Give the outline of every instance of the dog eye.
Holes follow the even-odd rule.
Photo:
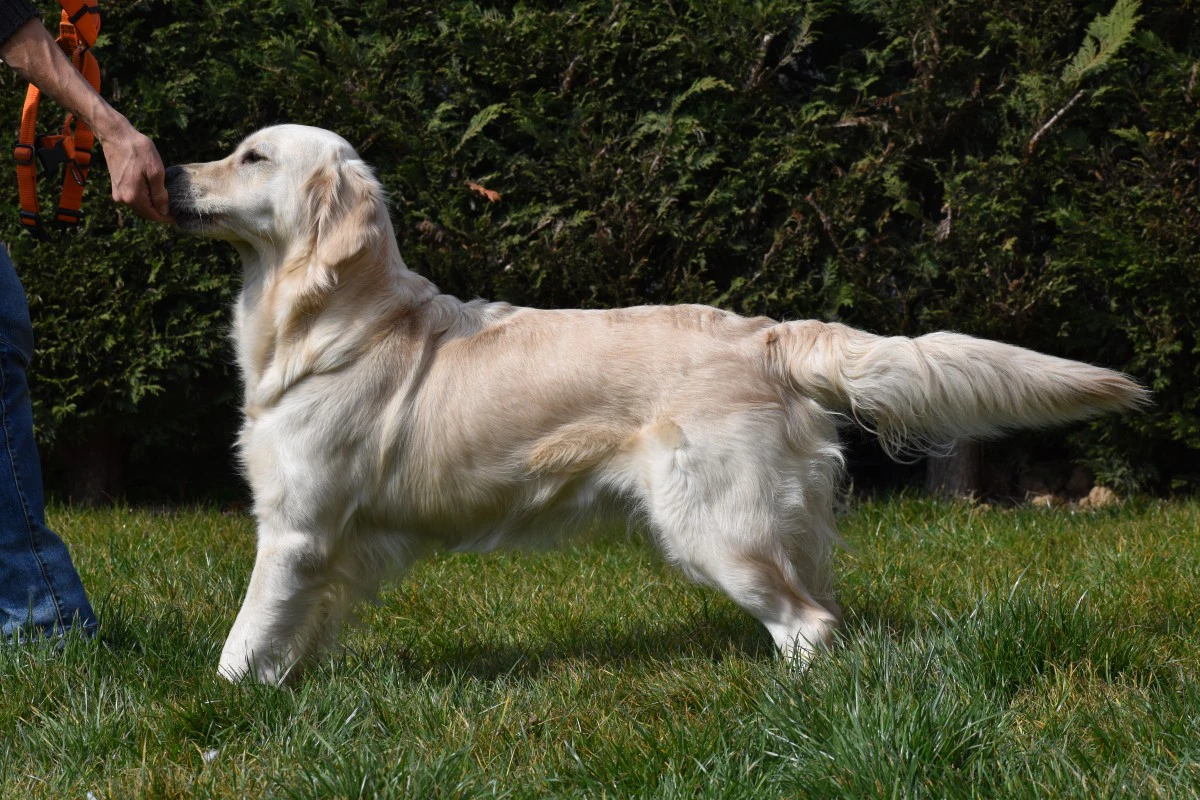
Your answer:
[[[245,164],[251,164],[266,161],[266,157],[257,152],[252,150],[245,153],[240,161]]]

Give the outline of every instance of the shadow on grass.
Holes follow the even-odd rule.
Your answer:
[[[491,681],[503,677],[533,678],[559,672],[567,665],[586,664],[627,667],[631,665],[700,660],[718,662],[731,657],[746,660],[773,659],[776,650],[768,633],[751,617],[735,608],[719,607],[693,615],[691,619],[617,627],[610,624],[583,626],[564,634],[547,633],[539,642],[520,643],[502,634],[458,638],[450,640],[381,644],[373,648],[344,648],[328,666],[335,671],[377,668],[383,660],[406,677],[460,678],[464,676]]]
[[[685,662],[767,662],[777,658],[774,644],[762,625],[727,601],[716,598],[680,619],[664,615],[661,620],[617,620],[596,616],[529,626],[514,631],[475,622],[458,631],[419,628],[361,645],[352,642],[318,658],[289,682],[294,686],[309,681],[381,672],[398,681],[521,678],[539,678],[582,665],[621,668],[658,664],[682,669]],[[876,600],[860,596],[851,602],[831,655],[834,659],[845,644],[864,641],[888,642],[906,649],[936,637],[987,668],[999,664],[1013,666],[1011,674],[996,677],[1015,687],[1052,664],[1066,665],[1095,660],[1113,674],[1130,673],[1144,679],[1159,679],[1174,671],[1171,642],[1188,623],[1177,619],[1168,634],[1134,620],[1114,618],[1110,610],[1040,587],[980,597],[973,609],[957,613],[907,604],[893,596]],[[164,606],[139,614],[118,601],[106,603],[101,639],[117,661],[131,656],[163,679],[201,674],[214,676],[224,629],[223,621],[189,621],[179,608]]]
[[[327,663],[329,669],[343,674],[358,669],[374,669],[386,662],[407,679],[468,677],[490,681],[504,677],[534,678],[561,671],[565,666],[583,664],[626,667],[634,665],[702,660],[716,663],[729,659],[764,663],[777,658],[778,651],[766,629],[753,617],[721,599],[682,619],[665,618],[658,623],[613,626],[609,621],[588,626],[582,619],[579,627],[559,634],[544,629],[531,631],[524,642],[516,643],[502,632],[438,640],[436,636],[406,642],[394,641],[369,648],[345,647]],[[923,624],[913,616],[890,605],[869,605],[848,610],[838,639],[857,639],[869,631],[883,630],[896,641],[919,635]]]

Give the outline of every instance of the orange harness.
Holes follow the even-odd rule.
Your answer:
[[[68,114],[61,134],[36,136],[36,119],[41,93],[38,88],[30,84],[23,107],[19,139],[14,151],[20,196],[20,219],[24,228],[40,239],[47,238],[41,219],[36,190],[37,173],[34,157],[41,161],[44,173],[56,173],[59,164],[66,164],[60,200],[53,218],[55,222],[65,225],[75,225],[80,221],[83,189],[92,160],[94,134],[82,120],[76,120],[72,114]],[[60,32],[56,42],[93,88],[99,90],[101,73],[91,50],[100,29],[99,0],[63,0],[58,0],[63,9],[60,24]]]

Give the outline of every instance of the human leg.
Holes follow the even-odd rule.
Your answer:
[[[27,629],[57,634],[76,624],[89,633],[98,624],[64,542],[45,524],[42,479],[33,429],[31,402],[25,373],[34,342],[24,291],[5,249],[0,246],[0,629],[5,637],[12,637]]]

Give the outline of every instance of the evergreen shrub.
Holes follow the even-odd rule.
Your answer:
[[[167,163],[218,158],[255,127],[287,121],[328,127],[344,135],[375,168],[390,193],[397,232],[408,264],[451,292],[541,306],[603,307],[637,303],[706,302],[750,314],[838,320],[881,333],[912,335],[948,327],[1128,371],[1154,389],[1156,406],[1145,414],[1105,419],[1047,439],[1121,488],[1182,489],[1200,484],[1200,362],[1196,334],[1200,304],[1200,100],[1198,15],[1192,2],[1034,0],[934,3],[921,0],[501,3],[265,2],[111,0],[98,50],[109,97],[158,144]],[[237,386],[224,330],[239,276],[230,247],[179,238],[114,206],[98,169],[83,232],[38,246],[18,234],[15,181],[0,182],[8,213],[0,223],[29,291],[39,343],[34,369],[39,435],[60,455],[99,430],[123,432],[130,453],[144,455],[158,480],[184,482],[204,451],[226,465]],[[20,104],[18,79],[6,71],[4,113],[14,133]]]

